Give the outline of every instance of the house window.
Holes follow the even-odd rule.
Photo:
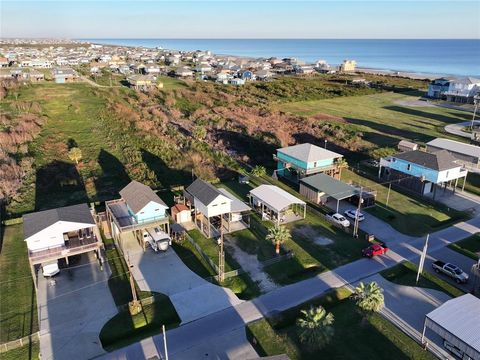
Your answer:
[[[411,164],[407,164],[407,171],[411,171]]]
[[[218,204],[213,204],[212,207],[214,207],[218,206]]]
[[[153,211],[159,211],[161,209],[156,209]]]
[[[227,202],[223,202],[222,204],[221,202],[221,205],[225,205],[226,203]]]
[[[313,167],[317,167],[317,162],[314,162]]]
[[[446,172],[446,176],[448,179],[449,173],[449,171]]]

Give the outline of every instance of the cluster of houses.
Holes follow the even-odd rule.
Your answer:
[[[75,72],[80,67],[93,76],[101,75],[105,71],[122,74],[133,88],[140,90],[146,90],[158,86],[158,75],[167,75],[182,78],[194,78],[212,81],[224,84],[242,85],[249,81],[265,81],[279,74],[291,74],[306,75],[316,73],[354,72],[356,68],[356,62],[352,60],[346,60],[338,66],[330,66],[325,60],[320,60],[315,63],[309,64],[295,58],[261,58],[257,59],[232,56],[222,56],[213,54],[209,51],[179,51],[154,48],[117,46],[72,42],[69,46],[63,45],[38,47],[34,47],[0,44],[0,78],[13,78],[26,81],[37,81],[45,78],[38,75],[45,72],[35,72],[35,69],[49,69],[61,73]],[[54,73],[53,79],[61,78],[60,83],[74,81],[79,76],[57,77]]]
[[[457,103],[463,103],[472,104],[480,98],[480,79],[472,77],[465,77],[461,78],[451,77],[444,77],[433,80],[429,85],[427,94],[429,98],[448,100],[446,101]]]

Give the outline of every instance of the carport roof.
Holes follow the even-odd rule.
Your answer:
[[[431,329],[465,353],[471,357],[476,358],[480,357],[480,299],[470,294],[465,295],[449,300],[437,308],[426,315],[426,326]]]
[[[305,184],[310,187],[313,188],[319,192],[322,192],[331,197],[337,200],[345,199],[355,195],[359,193],[359,190],[353,186],[345,183],[332,177],[322,173],[307,177],[301,179],[300,182]]]
[[[293,204],[300,204],[305,205],[305,202],[299,199],[282,189],[276,186],[272,185],[261,185],[256,188],[250,191],[250,194],[266,204],[273,210],[279,212]]]

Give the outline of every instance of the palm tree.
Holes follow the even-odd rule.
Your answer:
[[[74,147],[70,149],[68,153],[68,158],[69,156],[70,160],[75,161],[77,165],[82,158],[82,154],[81,150],[77,147]]]
[[[334,321],[334,317],[332,313],[328,313],[322,306],[315,307],[311,305],[310,309],[301,311],[301,317],[296,321],[299,328],[299,337],[301,342],[318,349],[327,345],[334,335],[334,330],[333,325]]]
[[[278,255],[280,252],[280,245],[287,241],[291,239],[291,235],[289,229],[284,226],[277,226],[279,227],[274,227],[270,228],[268,233],[266,237],[266,239],[272,241],[276,246],[276,254]]]
[[[266,169],[265,167],[260,165],[257,165],[251,170],[251,174],[258,177],[261,177],[266,175]]]
[[[343,168],[348,168],[349,165],[348,164],[347,160],[342,157],[343,158],[338,158],[335,162],[335,164],[337,168],[339,171],[339,176],[341,179],[341,173]]]
[[[362,310],[366,312],[378,312],[383,308],[384,304],[384,300],[383,289],[375,282],[371,282],[365,285],[362,281],[355,289],[354,297],[356,301],[357,306]]]

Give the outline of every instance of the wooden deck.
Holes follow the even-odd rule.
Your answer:
[[[29,250],[29,259],[32,264],[35,264],[47,261],[80,254],[94,250],[102,246],[102,242],[98,240],[97,236],[93,234],[91,236],[80,239],[78,237],[72,238],[65,242],[65,245],[56,247],[48,248],[33,252]]]

